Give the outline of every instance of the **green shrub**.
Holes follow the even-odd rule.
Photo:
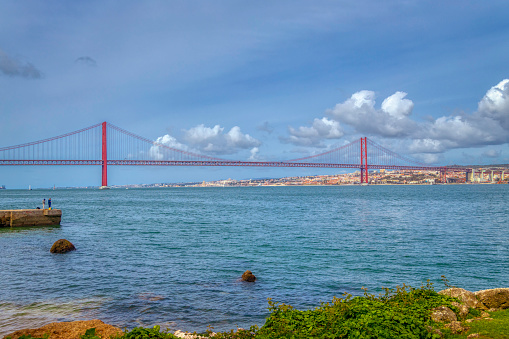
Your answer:
[[[481,316],[481,311],[477,309],[473,308],[469,308],[469,312],[466,317],[467,319],[472,318],[477,318]]]
[[[363,297],[356,297],[346,294],[341,298],[334,298],[331,303],[325,303],[313,310],[303,311],[295,310],[292,306],[274,303],[269,299],[269,309],[271,313],[266,322],[255,334],[255,338],[403,338],[431,338],[438,337],[428,330],[433,324],[430,317],[431,309],[441,305],[448,305],[457,299],[441,295],[433,290],[430,282],[416,289],[405,285],[394,290],[384,288],[384,293],[377,296],[365,292]]]
[[[160,332],[160,326],[154,326],[153,328],[149,328],[137,327],[126,333],[116,338],[119,339],[173,339],[178,338],[172,334],[164,332]]]
[[[101,339],[100,337],[95,335],[96,330],[95,328],[91,328],[86,330],[85,334],[80,336],[80,339]]]

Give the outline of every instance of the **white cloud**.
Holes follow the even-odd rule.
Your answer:
[[[416,130],[416,123],[408,118],[411,114],[414,105],[412,101],[404,98],[407,94],[403,92],[397,92],[384,100],[381,109],[375,109],[375,93],[367,90],[363,90],[353,94],[349,99],[342,103],[337,104],[333,109],[327,111],[334,119],[353,128],[355,132],[366,134],[372,134],[387,137],[403,137],[411,135]]]
[[[429,139],[415,139],[409,147],[410,151],[413,153],[439,153],[444,152],[446,148],[441,141],[437,140]]]
[[[184,131],[184,140],[192,146],[198,148],[201,152],[216,154],[233,154],[240,150],[261,146],[261,142],[247,134],[242,133],[240,127],[235,126],[226,133],[222,133],[225,129],[218,124],[211,128],[201,124],[186,131]]]
[[[415,155],[415,158],[427,164],[433,164],[437,163],[444,158],[442,154],[430,153],[420,153]]]
[[[400,119],[404,118],[410,115],[412,112],[414,105],[412,101],[408,99],[404,99],[407,93],[399,91],[385,99],[382,103],[382,110],[387,113],[391,116],[395,118]]]
[[[247,134],[242,133],[238,126],[233,127],[226,133],[224,133],[224,128],[218,125],[211,128],[201,124],[184,131],[183,139],[187,144],[182,143],[176,138],[168,134],[157,138],[149,151],[150,156],[156,160],[180,160],[179,153],[170,149],[176,149],[185,152],[192,153],[196,155],[201,154],[207,156],[207,154],[232,154],[241,150],[250,149],[251,155],[250,160],[257,158],[261,142]],[[168,147],[162,147],[157,144],[163,145]]]
[[[286,142],[301,146],[325,147],[322,142],[323,139],[340,139],[344,134],[339,122],[324,117],[321,119],[315,118],[311,126],[311,127],[302,126],[296,129],[290,126],[288,128],[291,137],[281,139]]]
[[[445,117],[440,117],[430,123],[420,124],[419,129],[413,136],[414,140],[409,149],[414,152],[443,152],[449,149],[472,147],[479,147],[489,145],[499,145],[509,142],[509,80],[505,79],[495,86],[491,88],[481,100],[478,105],[478,111],[471,114],[467,114]]]
[[[363,90],[355,93],[348,99],[338,104],[327,112],[333,120],[324,119],[315,119],[311,127],[300,127],[296,129],[289,127],[289,137],[280,140],[306,147],[324,147],[324,139],[340,138],[345,134],[344,130],[353,134],[373,136],[385,138],[396,138],[405,141],[407,150],[420,159],[426,162],[439,161],[438,155],[452,149],[504,144],[509,142],[509,79],[505,79],[487,91],[484,97],[480,100],[477,111],[471,114],[464,114],[449,116],[443,116],[427,122],[419,122],[410,118],[415,105],[411,100],[406,99],[407,93],[398,91],[383,100],[380,110],[376,108],[375,91]]]
[[[509,79],[505,79],[498,84],[490,89],[479,103],[478,108],[478,112],[480,116],[492,119],[499,122],[505,130],[509,130]]]
[[[178,160],[173,158],[175,153],[165,148],[161,147],[155,144],[161,144],[166,146],[172,148],[183,151],[189,151],[189,148],[185,145],[177,141],[177,139],[167,133],[165,136],[159,137],[155,140],[154,144],[149,150],[149,154],[153,159],[158,160]]]
[[[247,159],[250,161],[260,161],[259,156],[258,158],[259,149],[258,147],[254,147],[250,150],[251,156]]]
[[[497,137],[493,130],[483,128],[489,122],[485,122],[473,119],[468,116],[455,116],[451,117],[441,117],[435,120],[432,124],[424,126],[423,127],[419,134],[423,134],[434,140],[442,140],[451,142],[450,147],[462,147],[489,144],[496,141]]]

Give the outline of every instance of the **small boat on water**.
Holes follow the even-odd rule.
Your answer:
[[[30,184],[28,190],[31,191],[32,189],[31,190],[31,186]]]

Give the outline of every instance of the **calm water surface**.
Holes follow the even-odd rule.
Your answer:
[[[58,227],[0,229],[0,335],[20,328],[35,327],[53,321],[97,318],[120,327],[150,326],[157,324],[175,329],[204,331],[210,324],[218,331],[262,323],[267,315],[267,297],[302,309],[314,307],[345,292],[360,295],[364,286],[374,293],[383,286],[392,287],[404,283],[417,286],[429,279],[436,283],[436,290],[444,288],[439,277],[445,274],[452,284],[471,290],[509,286],[509,185],[439,185],[427,186],[195,188],[84,190],[0,190],[0,209],[35,208],[43,198],[52,198],[53,206],[63,210],[62,225]],[[51,246],[59,238],[66,238],[75,244],[77,251],[61,255],[48,253]],[[259,280],[251,284],[238,280],[246,269],[252,270]]]

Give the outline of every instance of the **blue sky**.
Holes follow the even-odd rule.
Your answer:
[[[42,139],[107,121],[139,135],[227,159],[283,160],[327,151],[332,145],[343,144],[365,135],[391,149],[433,164],[509,163],[509,19],[509,3],[505,1],[414,1],[408,0],[320,1],[102,1],[2,1],[0,7],[0,147]],[[308,169],[190,168],[123,168],[110,168],[109,183],[118,184],[212,180],[231,177],[236,179],[327,173]],[[0,183],[9,187],[91,185],[100,184],[100,167],[55,167],[0,168]]]

